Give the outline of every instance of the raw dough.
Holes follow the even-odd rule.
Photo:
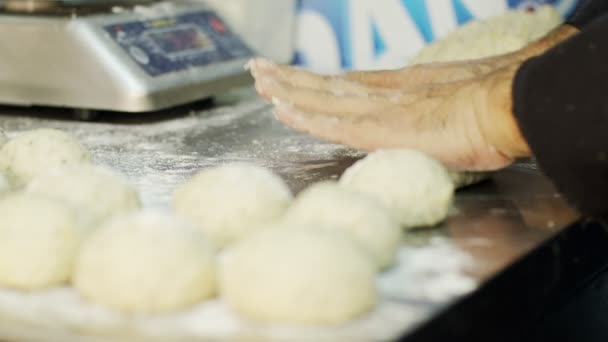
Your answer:
[[[462,188],[479,183],[490,178],[491,174],[490,172],[462,172],[450,171],[449,173],[450,177],[456,188]]]
[[[70,135],[64,132],[53,129],[37,129],[22,134],[6,143],[0,150],[0,170],[4,170],[9,179],[17,186],[23,186],[37,175],[55,167],[68,164],[87,162],[91,161],[91,156],[89,152],[83,145]]]
[[[20,289],[34,290],[62,284],[67,282],[70,278],[76,256],[82,237],[82,229],[78,225],[76,214],[70,207],[45,197],[28,194],[14,194],[0,200],[0,285]]]
[[[340,180],[340,184],[346,187],[369,195],[378,199],[385,205],[404,228],[411,228],[436,225],[445,219],[452,204],[454,193],[454,186],[448,172],[440,163],[420,152],[412,150],[380,150],[369,155],[356,163],[344,172]]]
[[[540,6],[534,13],[520,10],[510,11],[503,15],[488,19],[473,21],[460,27],[443,38],[423,48],[410,64],[421,64],[435,62],[445,62],[476,59],[513,52],[540,38],[548,33],[562,22],[562,18],[553,6]],[[490,173],[458,172],[451,172],[450,174],[457,188],[466,187],[485,180],[490,177]]]
[[[377,200],[357,192],[341,187],[336,183],[327,182],[316,184],[302,192],[296,199],[288,211],[285,218],[286,222],[293,224],[299,224],[306,227],[314,227],[321,226],[345,231],[362,245],[381,269],[391,265],[394,261],[401,237],[401,230],[399,224],[392,216],[390,212]]]
[[[95,226],[114,215],[136,210],[140,207],[140,200],[137,192],[125,179],[106,168],[89,164],[73,164],[53,169],[34,178],[27,187],[28,192],[41,194],[66,201],[81,212],[91,226]]]
[[[435,62],[446,62],[482,58],[511,52],[520,49],[531,42],[540,38],[559,25],[563,20],[559,13],[551,6],[541,6],[534,13],[520,10],[510,11],[503,15],[484,20],[473,21],[460,27],[443,38],[423,48],[409,64],[417,64]]]
[[[220,267],[220,294],[229,306],[238,313],[250,318],[263,321],[308,324],[337,324],[364,314],[373,308],[377,299],[377,293],[375,285],[375,265],[355,243],[346,236],[336,232],[322,229],[280,227],[264,231],[240,242],[228,249]]]
[[[195,224],[216,243],[219,248],[240,239],[276,221],[286,210],[292,198],[292,194],[282,179],[262,167],[241,163],[237,163],[206,169],[202,171],[192,179],[177,189],[174,195],[174,208],[179,215]]]
[[[8,139],[4,133],[4,132],[1,128],[0,131],[0,148],[2,148],[2,146],[8,142]]]
[[[161,313],[185,308],[213,295],[216,289],[215,267],[212,249],[201,234],[179,220],[167,215],[151,212],[137,212],[114,218],[94,232],[84,243],[78,258],[74,278],[74,287],[88,299],[110,307],[128,312],[147,313]]]
[[[0,173],[0,197],[10,192],[11,188],[11,186],[7,178],[7,177],[4,176],[4,174]]]

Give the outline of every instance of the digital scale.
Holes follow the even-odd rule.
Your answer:
[[[84,119],[96,110],[105,110],[125,112],[143,112],[163,109],[217,95],[232,87],[246,84],[252,80],[243,67],[253,53],[241,39],[233,33],[221,18],[202,2],[179,1],[161,2],[146,0],[1,0],[0,25],[0,104],[73,107]]]

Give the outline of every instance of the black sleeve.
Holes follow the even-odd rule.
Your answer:
[[[583,213],[591,216],[608,218],[608,14],[587,25],[584,30],[540,56],[526,61],[517,72],[513,86],[514,112],[521,130],[544,173],[550,177],[560,192]]]
[[[608,13],[608,0],[579,0],[577,6],[570,17],[567,21],[567,23],[580,29],[584,28],[586,26],[603,15]]]

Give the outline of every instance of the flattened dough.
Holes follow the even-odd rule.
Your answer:
[[[523,10],[510,11],[502,15],[490,19],[472,21],[458,28],[443,38],[423,48],[409,64],[417,64],[435,62],[447,62],[482,58],[511,52],[519,49],[533,41],[542,37],[562,23],[563,19],[553,6],[542,6],[534,12],[522,11]]]

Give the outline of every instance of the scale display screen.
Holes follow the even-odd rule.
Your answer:
[[[188,27],[184,28],[180,28],[157,32],[152,32],[148,34],[150,38],[161,50],[167,54],[192,50],[199,50],[212,47],[212,44],[207,36],[203,34],[200,30],[194,27]]]
[[[116,43],[149,75],[154,77],[189,69],[237,59],[249,58],[253,56],[252,50],[235,35],[213,11],[198,11],[170,17],[161,17],[148,20],[125,22],[104,26],[105,30]]]

